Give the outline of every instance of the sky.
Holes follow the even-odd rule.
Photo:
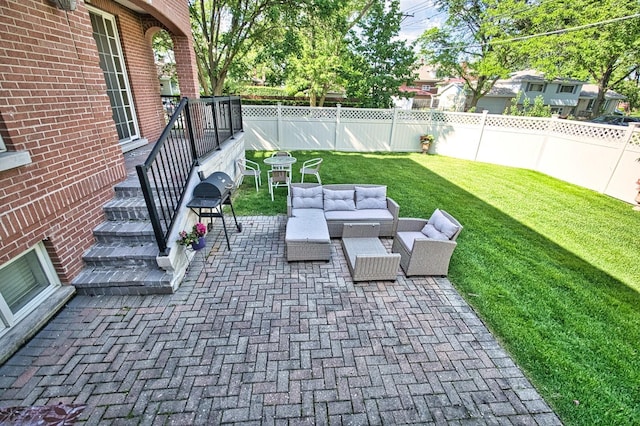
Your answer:
[[[405,16],[402,21],[400,35],[400,39],[405,39],[411,42],[415,41],[424,31],[443,22],[447,16],[439,12],[433,6],[433,0],[400,0],[400,9]]]

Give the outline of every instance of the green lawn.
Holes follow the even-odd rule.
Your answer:
[[[537,388],[566,424],[640,425],[640,248],[637,237],[640,227],[640,212],[633,211],[629,204],[531,171],[422,154],[360,154],[323,152],[295,152],[294,181],[299,181],[298,167],[303,160],[318,156],[325,158],[321,173],[323,183],[377,183],[388,185],[388,195],[400,204],[400,216],[428,218],[435,208],[445,209],[464,225],[451,264],[449,278],[528,375]],[[262,161],[268,152],[247,152],[247,157],[263,164],[263,186],[257,195],[251,178],[246,178],[234,202],[237,215],[269,215],[286,213],[284,188],[277,189],[275,202],[271,202],[266,184],[266,166]]]

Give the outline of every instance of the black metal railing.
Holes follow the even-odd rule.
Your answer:
[[[219,149],[222,143],[242,130],[241,102],[239,96],[195,99],[183,98],[176,107],[168,123],[144,164],[136,166],[137,172],[160,253],[166,254],[169,234],[185,198],[185,192],[192,175],[200,159]]]

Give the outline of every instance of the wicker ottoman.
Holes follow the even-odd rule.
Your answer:
[[[398,269],[400,262],[400,255],[396,253],[388,253],[378,237],[379,233],[380,225],[376,223],[346,223],[344,226],[342,241],[342,246],[353,281],[371,281],[386,280],[395,281],[398,273]]]
[[[287,261],[323,260],[328,261],[331,259],[331,246],[328,228],[323,216],[321,221],[315,220],[311,220],[307,217],[290,217],[287,222],[285,239],[287,256]]]

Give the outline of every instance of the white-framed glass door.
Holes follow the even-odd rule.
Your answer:
[[[92,7],[88,7],[93,31],[93,36],[96,42],[99,57],[100,67],[102,69],[107,87],[107,93],[109,97],[114,120],[121,145],[140,138],[139,129],[128,78],[119,38],[115,17]]]

